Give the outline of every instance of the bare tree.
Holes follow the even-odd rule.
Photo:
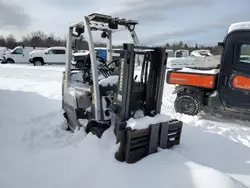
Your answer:
[[[179,43],[179,49],[182,49],[183,47],[183,42],[181,40]]]
[[[12,35],[8,35],[10,36],[4,38],[0,36],[0,46],[4,46],[9,48],[13,48],[17,46],[17,45],[32,46],[42,47],[61,46],[65,46],[66,48],[66,36],[64,36],[64,38],[57,37],[54,33],[47,34],[41,31],[34,31],[27,35],[22,37],[22,38],[21,42],[17,42],[14,36]],[[182,41],[170,44],[168,43],[164,46],[169,49],[171,49],[175,51],[181,48],[183,48],[189,50],[190,52],[194,50],[202,49],[209,49],[213,54],[218,55],[222,53],[222,48],[218,46],[212,46],[200,45],[196,44],[193,46],[182,43],[184,42]],[[78,46],[72,46],[79,49],[88,50],[88,43],[83,37],[81,41],[82,42],[75,44]],[[96,47],[106,47],[106,44],[100,43],[100,42],[95,44]],[[113,46],[113,48],[122,48],[122,46],[120,45],[115,45],[117,46]],[[249,54],[248,48],[246,54]],[[142,45],[143,47],[147,47],[146,45]]]
[[[8,46],[6,47],[13,49],[11,48],[15,48],[17,44],[15,37],[11,34],[8,36],[7,36],[6,40],[6,44],[8,44]]]
[[[0,36],[0,46],[5,46],[6,44],[5,38],[2,36]]]

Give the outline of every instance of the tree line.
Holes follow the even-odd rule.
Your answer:
[[[59,37],[56,37],[53,33],[49,34],[47,34],[41,31],[35,31],[22,37],[21,41],[17,41],[14,35],[10,34],[10,35],[6,37],[0,36],[0,46],[3,46],[8,48],[11,49],[15,48],[17,46],[30,46],[41,47],[62,46],[66,46],[66,37],[63,39]],[[196,46],[189,45],[181,41],[177,43],[171,43],[173,44],[166,43],[165,46],[167,49],[171,49],[175,51],[179,49],[184,49],[189,50],[189,52],[200,49],[206,49],[210,50],[212,54],[216,55],[221,54],[221,48],[218,46],[209,46],[198,44],[194,45]],[[87,42],[83,40],[82,42],[73,44],[73,47],[77,48],[81,48],[85,50],[89,49],[88,48],[88,44]],[[95,46],[98,47],[106,47],[106,44],[102,43],[96,43]],[[122,47],[121,45],[119,46],[114,46],[114,48],[118,48]],[[143,45],[144,47],[148,47],[149,46]]]
[[[58,37],[54,37],[56,36],[52,33],[48,35],[41,31],[35,31],[22,37],[21,41],[17,41],[14,35],[11,34],[6,37],[0,36],[0,46],[3,46],[8,48],[11,49],[15,48],[17,46],[28,46],[32,47],[33,46],[38,47],[42,47],[61,46],[66,46],[66,39],[62,39]]]

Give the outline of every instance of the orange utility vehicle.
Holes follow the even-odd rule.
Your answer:
[[[177,69],[173,70],[168,70],[167,75],[167,83],[176,85],[174,92],[177,96],[174,103],[175,109],[177,112],[190,115],[197,115],[201,109],[206,109],[214,111],[218,110],[221,111],[232,112],[249,115],[250,113],[250,22],[240,22],[231,25],[223,42],[217,44],[223,48],[220,63],[220,69],[213,69],[205,70],[190,68]]]

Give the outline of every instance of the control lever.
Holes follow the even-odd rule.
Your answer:
[[[137,79],[138,75],[136,75],[134,79],[135,81]]]

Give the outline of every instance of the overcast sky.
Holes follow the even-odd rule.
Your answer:
[[[47,33],[53,33],[58,36],[63,37],[67,34],[67,28],[70,22],[79,20],[84,16],[94,12],[109,14],[116,16],[121,16],[128,19],[137,19],[140,23],[137,28],[137,34],[142,44],[163,44],[181,40],[190,44],[200,43],[205,44],[215,44],[223,39],[226,33],[229,24],[240,21],[250,21],[250,0],[104,0],[27,0],[0,0],[0,34],[5,36],[11,33],[19,39],[24,35],[32,31],[41,30]],[[119,35],[115,39],[121,41],[123,38]],[[128,39],[127,34],[124,39]]]

